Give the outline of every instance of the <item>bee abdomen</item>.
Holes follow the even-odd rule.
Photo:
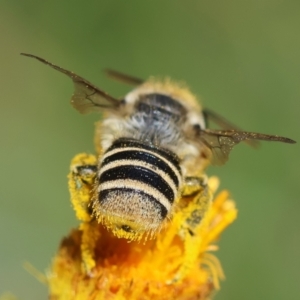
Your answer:
[[[96,214],[115,215],[131,222],[142,223],[147,227],[156,226],[162,222],[170,211],[173,203],[178,195],[181,182],[181,172],[177,156],[171,152],[167,150],[152,146],[137,140],[123,138],[115,141],[103,156],[99,169],[98,178],[99,183],[98,190],[98,204],[93,206],[98,210]]]

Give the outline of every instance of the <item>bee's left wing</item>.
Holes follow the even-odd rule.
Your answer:
[[[134,86],[142,84],[145,81],[136,77],[130,76],[132,75],[125,74],[115,70],[110,69],[106,69],[105,72],[107,75],[117,81],[131,85],[135,85]]]
[[[94,111],[100,111],[104,108],[116,109],[120,106],[120,101],[111,96],[83,78],[72,72],[64,69],[47,61],[47,60],[31,54],[21,53],[22,55],[34,58],[58,71],[66,75],[71,78],[74,84],[75,89],[71,99],[71,103],[76,110],[83,114]]]
[[[228,159],[230,151],[232,150],[234,146],[243,141],[253,140],[274,141],[282,142],[291,144],[296,143],[294,140],[288,138],[275,135],[270,135],[258,133],[232,130],[213,130],[208,129],[204,130],[199,130],[197,134],[199,139],[212,151],[212,163],[217,165],[221,165],[225,163]]]

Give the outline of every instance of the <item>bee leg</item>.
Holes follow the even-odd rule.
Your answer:
[[[176,274],[171,281],[172,284],[183,279],[194,266],[199,255],[199,249],[201,248],[202,238],[201,232],[206,226],[205,218],[210,208],[212,201],[212,193],[208,186],[206,177],[201,178],[194,177],[192,178],[187,178],[186,185],[183,189],[183,197],[187,197],[187,205],[182,210],[180,222],[179,235],[184,243],[184,248],[183,261]]]
[[[100,234],[98,224],[95,220],[91,222],[85,222],[81,223],[79,227],[80,231],[82,231],[81,242],[80,248],[81,248],[82,271],[86,273],[88,276],[92,277],[94,276],[93,271],[96,265],[95,256],[95,252],[96,244],[100,236]]]
[[[97,170],[97,160],[96,156],[82,153],[84,154],[79,154],[74,157],[71,163],[71,171],[68,176],[69,182],[69,189],[71,197],[71,202],[75,211],[77,219],[78,219],[82,222],[79,228],[82,232],[81,245],[81,250],[83,271],[92,276],[92,270],[95,266],[94,253],[96,243],[99,237],[98,228],[97,224],[94,220],[91,207],[91,202]]]
[[[68,176],[69,182],[69,189],[71,197],[71,202],[75,211],[77,219],[84,222],[88,222],[92,220],[92,212],[90,207],[94,184],[96,176],[97,168],[97,160],[96,156],[83,153],[75,156],[72,161],[70,166],[71,171]]]
[[[193,195],[197,194],[205,188],[207,187],[208,178],[207,177],[204,173],[201,177],[186,177],[185,180],[183,188],[181,193],[183,197],[189,197]]]

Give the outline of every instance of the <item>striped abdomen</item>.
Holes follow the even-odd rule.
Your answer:
[[[169,151],[155,147],[134,139],[121,138],[115,141],[112,145],[105,153],[99,168],[98,179],[98,199],[94,199],[94,207],[96,215],[105,223],[109,223],[109,227],[115,226],[126,231],[140,231],[157,230],[170,211],[174,200],[178,197],[178,193],[181,182],[181,172],[177,156]]]

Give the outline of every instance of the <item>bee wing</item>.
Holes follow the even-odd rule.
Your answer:
[[[105,72],[107,75],[117,81],[131,85],[135,85],[134,86],[142,84],[144,81],[144,80],[134,77],[130,75],[125,74],[115,70],[110,69],[106,69]]]
[[[225,163],[228,159],[230,151],[232,150],[234,146],[243,141],[254,140],[275,141],[293,144],[295,141],[288,138],[275,135],[270,135],[258,133],[232,130],[213,130],[208,129],[204,130],[200,130],[198,134],[200,139],[207,147],[211,149],[212,153],[212,163],[217,165],[221,165]]]
[[[207,121],[211,121],[223,129],[228,130],[233,130],[242,132],[243,130],[237,126],[233,124],[222,116],[215,112],[209,109],[205,108],[203,111],[204,116]],[[260,143],[256,140],[246,140],[245,142],[250,146],[256,148],[258,147]]]
[[[74,84],[74,92],[71,99],[71,103],[74,108],[83,114],[88,113],[94,111],[101,111],[101,109],[106,108],[117,109],[120,104],[120,101],[111,96],[83,78],[72,72],[64,69],[47,61],[47,60],[31,54],[22,53],[20,54],[29,57],[34,58],[58,71],[66,75],[71,78]]]

